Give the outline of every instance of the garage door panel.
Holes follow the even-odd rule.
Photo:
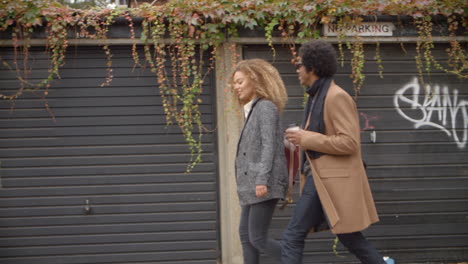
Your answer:
[[[369,229],[367,233],[372,233],[371,237],[376,237],[380,236],[384,237],[390,234],[394,236],[407,236],[430,235],[453,235],[466,234],[468,230],[467,224],[459,223],[454,223],[450,226],[445,223],[429,223],[423,224],[419,223],[413,224],[402,224],[397,226],[393,225],[387,225],[380,223],[372,227],[372,229]]]
[[[160,95],[159,89],[152,84],[151,86],[146,86],[116,87],[112,86],[100,87],[82,87],[78,88],[72,87],[53,87],[49,88],[47,98],[48,100],[58,98],[61,100],[67,98],[73,98],[77,100],[82,99],[77,97],[87,97],[91,99],[95,99],[101,97],[105,99],[110,96],[115,97],[126,97],[129,102],[132,102],[131,98],[142,96],[155,96]],[[203,91],[200,97],[203,100],[202,104],[212,99],[209,93],[211,85],[209,79],[207,79],[202,87]],[[40,99],[41,93],[24,93],[21,98],[24,99]],[[154,102],[149,106],[161,105],[161,97],[154,97]],[[2,87],[2,91],[7,94],[16,92],[16,89],[7,89],[6,87]],[[20,100],[15,103],[19,103],[24,100]],[[39,107],[37,108],[41,109],[44,107]],[[14,109],[19,109],[15,107]]]
[[[57,80],[51,82],[52,86],[56,88],[70,88],[68,87],[77,88],[86,87],[99,88],[105,81],[105,76],[102,76],[102,78],[87,78],[83,79],[79,78],[70,78],[62,80],[63,81]],[[131,87],[135,86],[139,87],[144,86],[155,86],[156,84],[155,78],[152,76],[150,77],[130,78],[114,77],[112,80],[112,87]],[[9,80],[2,81],[2,87],[9,89],[16,89],[20,87],[17,79],[11,79]],[[40,83],[46,76],[44,78],[27,80],[32,84],[36,85]]]
[[[35,187],[27,188],[15,188],[5,187],[0,197],[14,197],[14,194],[18,194],[18,196],[27,196],[31,197],[38,196],[56,196],[79,195],[95,195],[124,194],[136,193],[138,194],[155,192],[155,190],[161,193],[172,192],[186,192],[215,191],[216,185],[211,182],[205,183],[200,183],[192,184],[189,186],[185,186],[181,184],[169,184],[165,185],[159,184],[155,184],[113,185],[102,186],[98,185],[88,186],[85,188],[79,186],[73,187],[49,187],[33,188]],[[185,171],[185,165],[181,170]]]
[[[167,202],[204,202],[211,201],[215,195],[207,191],[198,191],[198,192],[158,193],[138,194],[116,195],[99,195],[82,197],[84,196],[71,196],[56,198],[58,197],[16,198],[3,198],[0,204],[0,208],[22,207],[24,208],[62,206],[84,206],[87,198],[93,205],[114,205],[119,203],[126,204],[139,204],[154,203],[158,202],[162,203]],[[99,215],[95,215],[92,219],[96,219],[100,217]],[[163,187],[167,189],[171,188],[168,184]],[[156,215],[160,212],[152,212]],[[67,221],[66,219],[62,219],[63,221]]]
[[[371,75],[373,74],[380,77],[379,74],[381,72],[384,78],[391,75],[396,74],[405,74],[409,72],[418,72],[417,66],[415,62],[410,60],[397,60],[389,61],[384,58],[382,63],[378,63],[377,61],[373,60],[365,60],[363,71]],[[349,61],[346,61],[345,65],[339,67],[339,71],[342,73],[351,73],[351,65]],[[434,68],[431,71],[431,73],[436,74],[441,74],[445,73],[443,70]],[[380,71],[379,66],[383,66],[383,70],[384,71]],[[442,65],[447,61],[441,61]]]
[[[377,202],[376,206],[379,212],[379,213],[388,214],[411,213],[415,214],[422,213],[447,213],[468,211],[468,199],[454,200],[443,200],[411,201],[385,201]]]
[[[190,241],[195,240],[204,240],[215,239],[217,233],[210,231],[203,230],[201,231],[167,232],[146,232],[143,234],[128,234],[124,233],[120,234],[92,235],[84,235],[69,237],[63,236],[41,237],[19,237],[4,239],[0,239],[0,243],[4,243],[8,242],[10,246],[26,246],[63,245],[95,244],[107,243],[116,242],[114,243],[149,242],[183,241],[185,239]]]
[[[375,193],[374,198],[381,201],[389,201],[416,200],[441,199],[467,199],[468,187],[448,188],[440,187],[442,188],[414,189],[409,190],[405,189],[401,189],[379,188],[371,188]],[[450,208],[452,201],[448,201],[446,205]],[[442,212],[446,212],[444,209]]]
[[[76,46],[67,48],[65,55],[66,59],[63,66],[61,68],[67,69],[68,68],[76,69],[85,68],[89,68],[89,66],[107,68],[107,58],[103,49],[95,46]],[[135,72],[142,69],[137,66],[134,68],[132,49],[128,49],[128,46],[114,46],[110,45],[109,48],[112,54],[112,66],[118,68],[128,68],[133,69],[129,72]],[[47,68],[47,66],[50,61],[50,53],[42,47],[33,46],[28,50],[31,52],[28,56],[27,66],[41,69],[41,66]],[[15,57],[22,62],[17,66],[22,67],[24,60],[23,53],[20,52],[15,55],[13,48],[4,48],[2,54],[2,59],[12,66]],[[138,57],[140,62],[144,68],[149,68],[149,66],[144,55],[144,51],[142,46],[138,45],[137,50]],[[168,59],[164,65],[168,66],[171,64],[170,60]],[[202,57],[204,60],[208,59],[206,52]],[[209,65],[209,63],[205,60],[203,65]],[[83,64],[84,59],[88,64]]]
[[[67,49],[67,53],[71,58],[66,62],[73,61],[77,54],[81,55],[77,59],[87,59],[99,57],[101,58],[105,58],[105,53],[101,52],[103,51],[102,47],[92,46],[72,46]],[[34,55],[34,59],[49,59],[50,55],[46,48],[37,46],[33,46],[29,49]],[[113,46],[111,45],[108,47],[117,52],[112,56],[117,58],[122,57],[128,58],[131,53],[131,48],[130,51],[125,47],[117,46]],[[6,59],[13,59],[15,55],[13,52],[15,49],[6,47],[3,51],[6,53],[1,55]],[[21,56],[23,54],[18,52],[17,56]]]
[[[102,244],[96,245],[63,246],[49,247],[28,247],[25,253],[21,248],[20,250],[10,249],[0,249],[0,255],[7,257],[11,257],[21,253],[23,257],[34,256],[53,255],[59,249],[62,255],[73,254],[94,254],[123,253],[131,251],[135,252],[142,251],[165,252],[169,251],[175,247],[179,248],[182,250],[202,250],[208,247],[213,247],[215,246],[212,241],[206,241],[194,240],[196,241],[178,242],[152,242],[130,244],[126,243],[115,245]]]
[[[135,173],[183,173],[186,171],[187,163],[177,163],[175,164],[142,164],[129,166],[125,165],[103,166],[79,166],[63,168],[36,168],[3,170],[2,173],[5,177],[30,177],[47,175],[48,176],[65,176],[88,175],[113,175]],[[213,163],[202,163],[194,168],[193,172],[207,172],[213,169]],[[4,191],[8,192],[7,187]]]
[[[26,157],[50,157],[63,156],[98,155],[125,155],[140,154],[183,153],[187,153],[189,147],[185,144],[176,145],[171,145],[170,149],[158,147],[158,144],[123,145],[115,145],[83,146],[63,146],[53,147],[45,146],[47,147],[21,148],[0,148],[0,155],[5,158]],[[207,153],[212,151],[212,144],[207,143],[202,146],[203,152]],[[145,129],[139,130],[144,134]],[[105,127],[102,131],[108,131]],[[171,129],[168,129],[168,133],[170,133]],[[111,127],[108,129],[112,130],[114,128]],[[137,125],[135,129],[139,129]],[[80,133],[79,128],[77,132]],[[97,127],[98,132],[99,134],[99,129]],[[131,126],[130,129],[134,129]]]
[[[411,213],[407,214],[398,213],[394,214],[383,214],[379,215],[380,221],[378,225],[380,226],[385,225],[408,225],[419,224],[423,225],[442,224],[449,222],[452,223],[461,224],[465,223],[466,213],[461,213],[459,212],[455,213],[446,212],[442,213],[430,213],[420,214],[416,215]],[[465,235],[467,234],[454,233],[447,236],[456,236]],[[439,235],[442,237],[444,235]],[[404,238],[404,236],[401,237]]]
[[[188,179],[182,175],[161,174],[128,174],[120,175],[84,176],[80,175],[74,176],[48,177],[45,175],[41,177],[36,177],[32,178],[28,177],[12,178],[8,177],[4,177],[2,182],[4,186],[9,188],[16,187],[47,187],[62,186],[85,185],[103,185],[126,184],[153,183],[173,183],[196,182],[213,181],[210,175],[206,173],[192,174],[190,178]],[[33,200],[33,202],[40,203],[36,200]],[[0,202],[1,207],[4,202]]]
[[[112,224],[94,225],[58,226],[40,227],[42,228],[31,227],[11,228],[0,230],[0,236],[11,237],[47,236],[70,236],[106,234],[131,233],[171,232],[176,232],[185,231],[189,232],[192,230],[203,230],[210,231],[216,224],[212,221],[192,221],[190,225],[186,222],[173,222],[151,223],[138,223]]]
[[[403,178],[408,177],[416,177],[420,178],[427,177],[448,177],[448,181],[453,176],[460,176],[466,179],[466,173],[468,169],[468,164],[458,164],[454,165],[441,164],[437,165],[423,165],[401,166],[369,166],[367,169],[369,177],[376,178],[396,177],[396,175]]]
[[[434,142],[422,143],[410,145],[402,143],[383,143],[376,145],[369,140],[371,131],[366,131],[362,133],[361,132],[362,142],[369,142],[362,144],[362,150],[367,156],[375,154],[384,151],[388,154],[396,154],[403,153],[407,154],[416,153],[428,153],[428,152],[441,154],[442,153],[447,153],[454,152],[462,154],[467,152],[467,149],[459,149],[454,146],[453,142]]]
[[[368,95],[377,96],[389,96],[388,99],[391,103],[397,91],[404,88],[408,85],[413,85],[405,89],[406,94],[412,95],[415,89],[419,87],[419,91],[416,95],[424,96],[425,94],[424,85],[419,84],[415,84],[415,80],[417,81],[419,77],[418,73],[410,72],[394,74],[389,74],[384,71],[384,77],[382,78],[375,74],[366,75],[364,84],[359,93],[359,95],[368,96]],[[459,94],[467,95],[468,91],[465,90],[464,80],[444,73],[442,74],[435,73],[431,74],[431,78],[425,77],[425,84],[429,85],[433,88],[439,86],[440,89],[447,87],[450,95],[453,97],[453,90],[458,90]],[[352,79],[350,79],[350,72],[336,74],[335,82],[351,94],[354,95]],[[357,100],[360,100],[358,96]]]
[[[91,200],[92,213],[99,214],[117,214],[124,213],[122,214],[135,213],[150,213],[155,211],[162,212],[166,212],[170,211],[175,212],[179,212],[208,211],[216,209],[216,204],[212,202],[194,202],[194,201],[158,203],[130,204],[121,203],[114,205],[105,205],[93,204]],[[53,208],[49,207],[15,208],[1,208],[0,211],[3,217],[50,216],[71,216],[84,214],[84,202],[83,205],[71,206],[54,206]]]
[[[184,222],[195,221],[210,221],[215,215],[215,213],[208,211],[202,211],[198,212],[192,212],[188,213],[180,212],[143,213],[125,213],[102,215],[98,215],[88,216],[83,214],[62,216],[63,215],[53,216],[35,216],[13,217],[10,218],[6,217],[1,219],[0,222],[1,227],[6,228],[13,228],[18,226],[25,227],[34,227],[39,228],[50,225],[55,226],[80,226],[97,224],[104,225],[118,224],[123,222],[136,224],[137,223],[142,223],[173,222],[180,221]],[[138,236],[135,234],[129,233],[128,235]],[[152,240],[158,240],[155,236]],[[71,241],[64,244],[70,243],[73,244]],[[47,218],[47,222],[43,221]],[[82,200],[83,204],[84,206],[84,200]],[[9,240],[10,238],[3,238]]]
[[[452,116],[449,112],[437,112],[428,112],[421,109],[413,109],[404,107],[397,110],[384,108],[380,109],[371,109],[359,110],[361,121],[367,121],[368,126],[362,128],[363,130],[372,128],[378,130],[413,129],[417,131],[422,130],[440,130],[444,132],[454,129],[465,131],[467,128],[468,123],[464,119],[464,115],[462,111],[454,111]]]
[[[113,97],[109,93],[108,96],[112,98],[94,97],[91,95],[84,95],[80,98],[70,98],[70,97],[61,99],[57,98],[49,98],[46,100],[41,99],[41,97],[37,97],[30,99],[19,100],[14,102],[14,104],[8,101],[1,101],[0,105],[4,113],[10,115],[15,114],[15,109],[20,110],[25,108],[28,109],[34,108],[34,110],[42,110],[43,113],[48,113],[44,107],[46,102],[50,105],[53,114],[56,108],[59,112],[61,108],[82,107],[114,107],[118,106],[122,107],[127,106],[162,106],[162,99],[156,93],[151,96]],[[207,96],[201,96],[200,99],[206,104],[212,103],[210,98]],[[158,111],[150,113],[164,113],[164,109],[158,109]],[[48,118],[52,117],[49,112]]]
[[[424,164],[433,165],[442,164],[446,165],[462,163],[466,161],[466,157],[464,155],[460,155],[460,153],[443,153],[443,155],[436,153],[416,153],[414,154],[382,154],[377,156],[375,155],[367,155],[365,161],[370,165],[376,164],[385,166],[386,165],[397,165],[401,166],[410,165],[419,165]]]
[[[76,78],[76,71],[79,70],[80,74],[83,78],[94,78],[102,80],[103,83],[108,73],[108,68],[105,63],[105,58],[96,59],[88,60],[88,67],[74,67],[73,63],[67,67],[61,67],[59,70],[60,79]],[[149,65],[144,68],[137,67],[132,71],[128,71],[128,65],[123,64],[126,62],[128,63],[128,59],[123,58],[121,59],[117,59],[115,65],[113,60],[111,69],[114,76],[119,76],[119,78],[132,77],[130,78],[153,77],[157,75],[151,71],[152,70]],[[47,62],[38,62],[36,61],[29,66],[35,70],[27,73],[28,79],[36,79],[47,78],[49,71]],[[14,70],[7,70],[3,66],[0,71],[0,76],[5,79],[15,80],[18,73]],[[172,79],[174,75],[171,71],[167,71],[167,76]],[[207,67],[203,67],[201,71],[205,72],[209,70]]]
[[[127,116],[148,115],[148,113],[160,113],[161,109],[161,106],[111,106],[107,107],[103,106],[98,107],[94,106],[90,106],[83,109],[77,107],[61,108],[53,108],[53,114],[43,109],[25,109],[13,111],[4,110],[5,114],[10,118],[37,118],[56,119],[66,117],[90,117],[97,116],[95,117],[108,116]],[[212,107],[208,105],[201,105],[199,109],[203,116],[212,114]]]
[[[441,177],[429,177],[423,178],[417,177],[407,178],[403,178],[402,175],[394,175],[394,178],[389,178],[381,180],[376,179],[372,181],[372,186],[375,190],[379,189],[380,190],[401,190],[399,191],[408,190],[418,190],[431,189],[435,190],[444,188],[447,189],[457,189],[468,188],[468,186],[464,186],[467,177],[451,177],[447,176]],[[395,197],[395,199],[399,199],[399,197]]]
[[[114,254],[92,254],[68,255],[64,255],[25,257],[6,258],[0,261],[0,264],[27,264],[31,263],[31,259],[37,259],[36,264],[56,264],[67,263],[74,264],[97,263],[110,263],[114,264],[129,263],[144,263],[146,262],[151,263],[154,259],[158,259],[158,263],[165,264],[180,264],[205,263],[217,257],[217,254],[215,250],[198,250],[194,251],[175,251],[165,252],[145,253],[137,253],[129,252]],[[202,262],[194,262],[194,260],[199,260]]]
[[[180,138],[173,135],[142,135],[140,136],[136,135],[135,137],[121,136],[106,136],[60,137],[53,136],[44,138],[26,138],[4,139],[0,139],[0,143],[3,147],[16,148],[23,146],[25,141],[29,142],[29,147],[43,147],[48,146],[52,147],[63,146],[77,146],[100,145],[123,145],[146,144],[181,144],[185,143],[185,139],[179,134]],[[207,143],[209,139],[209,135],[204,135],[203,140]]]
[[[123,136],[110,136],[102,135],[104,136],[62,137],[56,136],[46,137],[30,138],[0,139],[0,142],[3,147],[12,148],[18,148],[22,146],[21,143],[26,141],[29,143],[29,147],[33,148],[51,146],[49,147],[68,146],[72,147],[81,146],[97,145],[101,146],[116,145],[125,145],[148,144],[181,144],[185,143],[185,139],[179,134],[175,134],[180,137],[176,137],[165,134],[163,135],[135,135],[135,137]],[[205,135],[201,138],[206,142],[210,137],[210,135]],[[103,140],[108,138],[108,141]]]
[[[390,108],[395,109],[395,96],[391,97],[387,96],[372,96],[360,95],[357,100],[357,104],[359,105],[361,111],[365,111],[367,109],[384,108]],[[424,94],[414,97],[412,95],[404,96],[411,99],[416,98],[414,101],[419,103],[419,105],[423,105],[427,96],[423,93]],[[400,99],[399,103],[398,108],[406,111],[412,109],[412,105],[408,103],[403,103]],[[419,106],[419,111],[422,111],[422,109],[427,109],[426,113],[432,112],[434,116],[439,114],[439,111],[436,109],[432,110],[426,107],[426,108]],[[448,98],[444,94],[438,93],[431,96],[438,96],[445,99]],[[434,107],[442,107],[442,105],[448,106],[448,103],[443,103],[443,101]],[[460,98],[468,98],[468,94],[459,94]],[[449,99],[453,102],[453,93]],[[453,108],[458,107],[454,105],[456,104],[452,104]]]
[[[400,144],[405,143],[412,142],[416,144],[442,144],[446,146],[448,151],[452,152],[456,151],[461,153],[466,152],[465,146],[459,147],[460,144],[465,144],[464,142],[460,142],[450,138],[447,134],[442,131],[432,131],[430,130],[426,131],[421,129],[417,131],[412,130],[392,131],[376,131],[377,139],[378,143],[387,144]],[[361,134],[362,143],[373,144],[372,142],[371,135],[372,131],[366,131]],[[406,148],[402,148],[403,150]]]
[[[101,87],[105,80],[105,75],[103,75],[102,78],[87,78],[83,79],[79,78],[69,78],[60,80],[56,80],[51,82],[52,85],[55,89],[60,88],[87,88],[106,89]],[[154,76],[142,77],[137,78],[121,77],[116,76],[112,80],[110,87],[119,87],[123,88],[134,87],[155,87],[157,83]],[[13,89],[17,89],[20,87],[17,79],[9,79],[2,81],[2,87],[10,90]],[[48,76],[43,76],[45,77],[39,79],[35,79],[27,80],[34,85],[26,88],[33,88]],[[205,84],[208,84],[208,79],[207,78]],[[213,84],[211,81],[211,87]]]
[[[169,163],[188,163],[190,160],[190,155],[185,153],[183,154],[170,154],[144,155],[126,156],[122,155],[108,156],[74,157],[30,158],[21,160],[15,159],[3,159],[2,165],[4,169],[19,167],[47,167],[70,166],[82,165],[86,166],[109,165],[115,164],[118,165],[126,164],[130,165],[135,164],[146,164]],[[212,155],[201,155],[202,159],[206,162],[212,161]]]
[[[38,137],[59,136],[63,137],[70,136],[96,136],[107,135],[111,136],[122,135],[143,135],[147,134],[156,135],[181,134],[181,129],[174,125],[169,126],[163,125],[133,125],[129,126],[104,126],[82,127],[76,127],[32,128],[5,129],[0,138],[31,138]],[[209,131],[213,131],[212,125],[203,125]],[[4,155],[8,156],[8,153],[19,149],[11,149]],[[174,146],[174,148],[180,147],[182,146]],[[173,151],[172,147],[169,151]],[[119,148],[115,147],[116,151]],[[0,148],[0,154],[2,151]]]

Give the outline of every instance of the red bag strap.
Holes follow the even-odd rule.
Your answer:
[[[284,209],[287,204],[293,202],[292,196],[294,183],[294,179],[297,172],[299,163],[298,156],[298,147],[294,146],[294,145],[289,143],[288,146],[285,146],[285,154],[287,155],[288,161],[287,168],[288,166],[288,189],[285,202],[284,201],[283,205],[279,208]]]

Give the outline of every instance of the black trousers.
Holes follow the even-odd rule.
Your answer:
[[[305,241],[310,229],[315,226],[324,221],[325,217],[323,209],[311,175],[308,175],[307,179],[301,196],[297,202],[293,215],[283,235],[281,246],[282,255],[281,259],[283,264],[301,264],[302,260]],[[364,264],[385,264],[383,258],[375,248],[365,238],[360,231],[347,234],[338,234],[337,236],[341,243]]]
[[[280,258],[280,250],[278,250],[278,242],[268,238],[268,231],[270,224],[278,199],[274,199],[250,205],[242,206],[241,211],[241,216],[239,228],[239,233],[243,251],[244,264],[259,264],[260,253],[264,253],[279,260]]]

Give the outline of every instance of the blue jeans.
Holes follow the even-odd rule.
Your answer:
[[[280,250],[276,247],[277,243],[273,240],[268,238],[268,231],[270,224],[278,199],[273,199],[250,205],[242,206],[240,223],[239,227],[239,231],[243,252],[244,264],[259,264],[260,253],[265,253],[270,256],[272,256],[276,259],[280,259]]]
[[[309,175],[306,180],[301,197],[298,200],[292,217],[283,235],[283,238],[280,244],[282,253],[281,259],[283,264],[301,264],[302,260],[305,241],[310,229],[317,226],[325,220],[325,215],[311,175]],[[341,243],[364,264],[386,264],[379,252],[364,238],[361,232],[356,232],[347,234],[336,234]]]

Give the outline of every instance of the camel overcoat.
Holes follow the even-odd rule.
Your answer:
[[[379,221],[376,209],[361,156],[359,119],[355,102],[347,92],[332,82],[326,96],[324,104],[324,116],[325,134],[309,131],[305,131],[301,139],[300,146],[302,150],[312,150],[324,153],[320,158],[312,160],[308,158],[311,168],[315,185],[332,233],[337,234],[349,233],[363,230],[371,224]],[[301,194],[305,181],[305,175],[300,176],[300,186]]]

